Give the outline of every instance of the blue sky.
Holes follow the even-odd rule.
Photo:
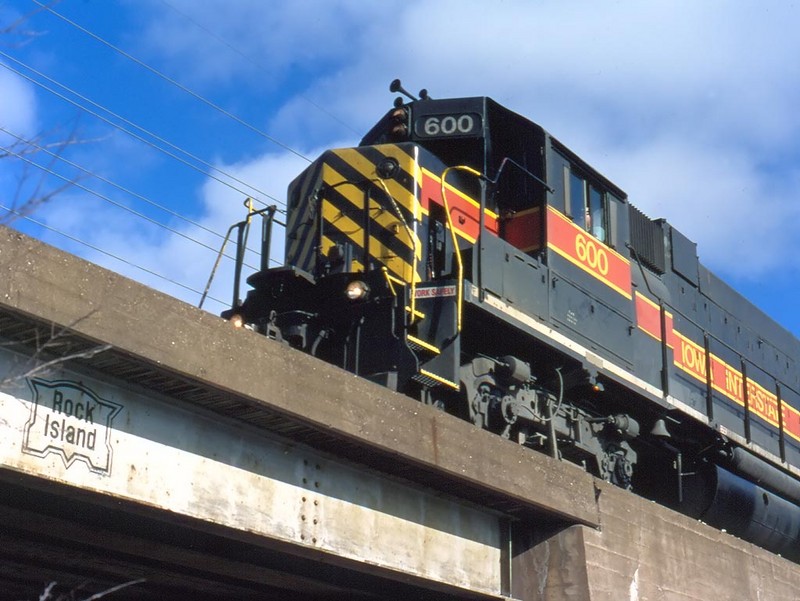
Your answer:
[[[45,8],[30,0],[0,0],[0,145],[8,149],[17,136],[46,143],[75,139],[61,154],[70,164],[41,152],[0,158],[0,200],[8,207],[32,194],[58,190],[63,182],[42,167],[71,180],[80,174],[79,186],[62,190],[27,219],[15,219],[13,226],[67,250],[196,304],[226,228],[243,215],[242,201],[248,193],[265,202],[283,202],[287,182],[326,147],[352,145],[392,105],[387,83],[399,76],[413,92],[425,86],[434,97],[487,95],[543,125],[628,193],[630,200],[651,217],[665,217],[697,243],[701,260],[795,334],[800,334],[796,297],[800,272],[800,237],[793,232],[800,219],[800,71],[795,64],[800,52],[800,8],[789,2],[723,1],[419,1],[103,0],[62,0]],[[229,301],[229,272],[222,270],[207,308],[216,313]],[[146,143],[111,124],[136,132]]]

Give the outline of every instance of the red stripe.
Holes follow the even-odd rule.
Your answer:
[[[674,364],[700,381],[705,383],[707,375],[705,351],[703,347],[673,330],[675,345],[673,355]]]
[[[637,292],[635,296],[635,306],[637,322],[638,327],[659,341],[662,341],[660,309],[649,301],[644,296]]]
[[[630,264],[626,259],[579,227],[552,207],[548,206],[547,225],[547,235],[548,245],[571,262],[611,287],[628,299],[632,298],[632,290],[630,270]]]
[[[783,421],[784,431],[797,440],[800,441],[800,411],[791,406],[787,405],[784,400],[782,405]]]
[[[744,406],[744,381],[742,373],[735,369],[719,358],[712,354],[710,358],[711,370],[711,382],[714,389],[741,406]]]
[[[524,251],[529,251],[541,248],[541,239],[542,235],[541,224],[541,212],[538,207],[532,209],[524,210],[503,218],[502,225],[502,237],[508,242],[514,246]]]
[[[748,379],[746,381],[748,396],[748,403],[750,411],[775,427],[779,426],[778,401],[777,396],[752,380]]]
[[[479,203],[457,190],[447,188],[446,197],[451,217],[455,230],[473,240],[477,240],[480,229],[480,212]],[[441,191],[441,180],[430,175],[423,171],[421,197],[422,208],[429,211],[431,202],[443,206]],[[498,220],[489,210],[484,211],[484,223],[487,230],[496,235],[498,231]]]

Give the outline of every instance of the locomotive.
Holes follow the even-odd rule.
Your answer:
[[[289,185],[286,215],[285,265],[269,268],[269,244],[275,208],[252,211],[240,225],[233,305],[223,317],[526,446],[581,465],[596,476],[663,503],[794,560],[800,558],[800,342],[757,309],[699,262],[695,243],[663,219],[651,219],[629,202],[626,193],[541,127],[486,97],[432,99],[424,89],[415,97],[395,79],[389,90],[397,95],[393,106],[354,148],[327,150]],[[256,215],[263,216],[261,269],[247,278],[250,289],[242,302],[238,292],[247,230]]]

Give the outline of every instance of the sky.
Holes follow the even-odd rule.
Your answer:
[[[794,232],[800,217],[800,71],[795,62],[800,53],[800,6],[788,1],[646,0],[426,0],[368,2],[363,0],[67,0],[45,3],[28,0],[0,0],[0,207],[0,221],[54,245],[197,305],[228,226],[243,218],[245,197],[282,207],[288,183],[326,148],[352,146],[393,104],[388,82],[399,76],[410,91],[426,88],[433,97],[489,96],[544,127],[629,194],[629,200],[652,218],[663,217],[697,243],[701,261],[789,330],[799,336],[800,238]],[[230,260],[224,259],[205,307],[216,314],[231,302]],[[23,217],[6,211],[46,197]],[[272,258],[282,258],[281,237],[276,235]]]

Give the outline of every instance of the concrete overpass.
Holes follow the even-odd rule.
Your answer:
[[[249,332],[234,331],[227,322],[5,228],[0,234],[0,589],[3,598],[35,599],[49,582],[90,595],[126,583],[136,582],[107,596],[112,599],[288,599],[522,599],[526,600],[631,599],[797,599],[800,566],[599,481],[573,466],[560,463]]]

